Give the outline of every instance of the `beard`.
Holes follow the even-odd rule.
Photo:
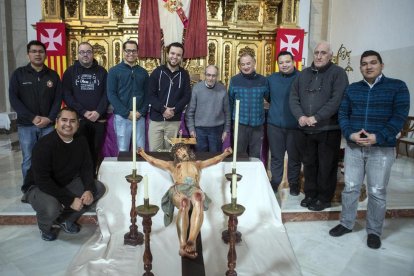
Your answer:
[[[172,61],[168,60],[167,63],[168,63],[170,67],[175,68],[179,67],[179,63],[176,63],[175,65],[170,62]]]

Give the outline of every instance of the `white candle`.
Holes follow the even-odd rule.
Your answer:
[[[236,169],[237,150],[238,131],[239,123],[239,110],[240,100],[236,100],[235,112],[234,131],[234,142],[233,157],[233,161],[232,168],[235,169]]]
[[[133,97],[133,109],[132,128],[132,152],[133,168],[135,171],[136,167],[136,97]]]
[[[232,197],[233,199],[237,198],[237,174],[233,173],[235,174],[232,174]]]
[[[148,199],[149,198],[148,193],[148,177],[146,174],[143,179],[144,185],[144,199]]]

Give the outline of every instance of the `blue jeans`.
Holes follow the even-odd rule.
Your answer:
[[[118,151],[129,151],[132,133],[132,120],[126,119],[119,115],[115,113],[114,120],[114,128],[117,138]],[[136,122],[136,142],[137,148],[142,147],[140,148],[145,148],[145,117],[141,116]]]
[[[196,151],[201,152],[221,152],[222,150],[222,142],[221,138],[223,133],[224,126],[222,124],[221,126],[211,127],[195,127],[196,135],[197,139],[197,143],[195,147]]]
[[[26,176],[27,172],[31,166],[31,162],[32,150],[35,144],[41,137],[46,135],[54,130],[54,126],[52,125],[43,128],[39,128],[35,126],[23,126],[19,125],[18,130],[19,142],[22,153],[23,158],[21,166],[23,176],[23,180]]]
[[[386,188],[388,184],[390,176],[391,168],[395,160],[395,147],[361,147],[356,145],[346,146],[345,153],[345,157],[344,161],[345,167],[345,186],[342,195],[342,210],[340,223],[348,229],[352,229],[355,222],[361,185],[366,174],[368,199],[367,212],[367,219],[366,230],[368,234],[381,235],[386,209]]]

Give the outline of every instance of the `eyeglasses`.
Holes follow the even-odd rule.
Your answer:
[[[78,51],[79,55],[83,56],[88,55],[92,55],[93,51],[92,53],[92,50],[88,50],[86,51],[80,51],[79,52]]]
[[[29,50],[29,53],[33,54],[40,53],[38,54],[43,54],[46,52],[43,50]]]
[[[208,73],[204,75],[207,77],[213,77],[213,78],[218,76],[215,74],[208,74]]]
[[[126,49],[123,51],[127,54],[136,54],[137,52],[137,50],[135,49]]]

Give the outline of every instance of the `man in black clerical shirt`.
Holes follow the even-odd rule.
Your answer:
[[[42,239],[48,241],[56,240],[59,228],[68,233],[74,234],[80,232],[80,226],[76,222],[82,214],[90,209],[92,204],[96,202],[105,192],[105,188],[102,183],[94,179],[94,171],[87,140],[82,136],[74,136],[79,127],[79,119],[75,110],[65,107],[57,115],[55,131],[45,136],[36,143],[32,153],[32,165],[22,187],[24,195],[21,201],[30,203],[35,211]]]

